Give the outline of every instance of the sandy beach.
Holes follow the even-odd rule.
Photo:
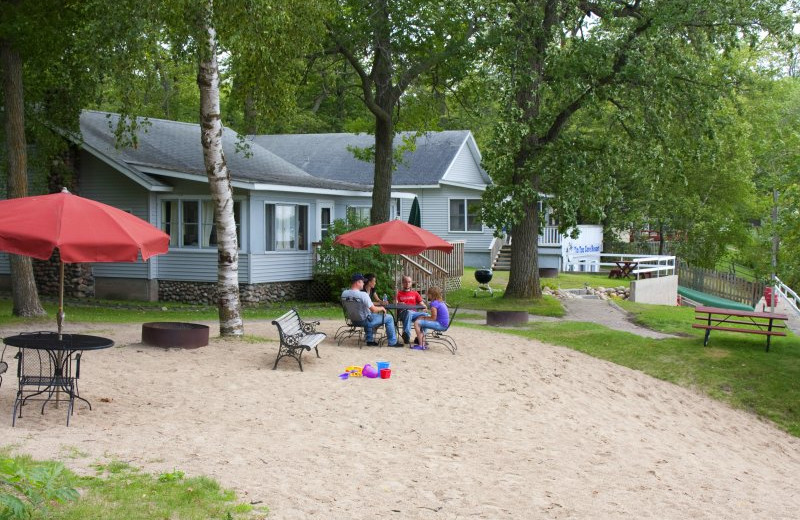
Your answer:
[[[249,343],[213,339],[209,346],[193,350],[155,348],[141,344],[141,325],[69,325],[65,332],[94,334],[113,338],[116,347],[83,355],[79,391],[93,403],[92,412],[81,402],[67,428],[65,407],[47,409],[42,416],[34,405],[26,407],[15,428],[11,427],[16,349],[9,347],[4,356],[11,366],[0,389],[0,423],[5,445],[38,458],[58,459],[77,472],[90,472],[92,464],[117,459],[156,473],[178,469],[192,476],[207,475],[236,490],[241,500],[269,506],[274,519],[461,518],[509,519],[550,518],[796,519],[800,510],[800,440],[751,415],[674,385],[577,352],[484,329],[452,327],[460,349],[455,356],[439,346],[427,351],[355,346],[353,341],[337,346],[331,338],[340,323],[327,320],[320,328],[331,336],[319,347],[321,359],[305,353],[303,373],[293,359],[285,359],[272,371],[277,342]],[[345,366],[390,361],[392,379],[338,379]],[[267,321],[246,323],[247,334],[277,339],[276,327]],[[25,330],[17,327],[0,329],[4,337]]]

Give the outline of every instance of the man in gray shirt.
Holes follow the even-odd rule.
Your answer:
[[[374,328],[379,326],[385,323],[389,345],[390,347],[402,347],[403,343],[398,343],[394,321],[391,315],[387,313],[384,307],[374,305],[367,293],[363,291],[365,278],[361,273],[352,274],[350,289],[344,290],[341,295],[342,299],[354,300],[358,302],[358,316],[349,316],[358,325],[362,325],[365,327],[367,346],[376,346],[379,344],[374,341]]]

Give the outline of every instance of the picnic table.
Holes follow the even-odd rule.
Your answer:
[[[774,329],[786,329],[785,320],[789,319],[787,315],[767,312],[748,311],[713,307],[699,306],[695,308],[695,319],[705,323],[693,323],[692,328],[705,329],[704,346],[707,346],[708,341],[711,330],[764,335],[766,336],[766,352],[770,347],[771,336],[786,336],[786,331]]]
[[[609,274],[609,278],[613,278],[628,279],[631,277],[633,269],[638,265],[636,261],[622,260],[613,262],[617,265],[617,268],[611,269]]]

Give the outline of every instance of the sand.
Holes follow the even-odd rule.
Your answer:
[[[79,390],[95,407],[91,412],[82,402],[66,428],[64,406],[39,414],[34,405],[26,407],[15,428],[10,427],[15,380],[12,347],[4,354],[12,366],[0,391],[3,444],[33,457],[59,459],[78,472],[90,472],[92,464],[117,459],[156,473],[179,469],[190,475],[207,475],[236,490],[241,500],[269,506],[273,519],[538,518],[709,518],[797,518],[800,507],[800,441],[752,415],[688,390],[577,352],[492,331],[452,327],[460,347],[456,356],[437,346],[428,351],[336,345],[330,338],[319,347],[321,359],[305,353],[302,374],[293,359],[283,359],[275,372],[271,369],[277,350],[276,342],[243,343],[213,339],[210,346],[195,350],[165,349],[142,345],[139,325],[69,325],[68,331],[113,337],[116,347],[84,354]],[[393,372],[390,380],[338,379],[345,366],[389,360]],[[275,328],[267,322],[247,322],[247,333],[276,339]],[[332,337],[339,323],[329,320],[320,327]],[[6,336],[22,331],[20,327],[0,330]]]

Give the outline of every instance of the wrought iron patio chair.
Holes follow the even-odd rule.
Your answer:
[[[30,401],[42,401],[41,411],[44,415],[44,409],[48,402],[67,402],[67,427],[74,409],[74,401],[76,397],[80,399],[77,387],[77,380],[80,374],[80,351],[73,357],[69,351],[56,352],[40,349],[20,348],[15,357],[18,361],[17,366],[18,388],[13,407],[12,426],[15,426],[16,418],[22,418],[22,408]],[[73,360],[75,364],[75,371],[73,376]]]
[[[8,368],[8,364],[4,359],[5,353],[7,346],[4,345],[4,346],[3,350],[1,355],[0,353],[0,387],[2,387],[2,383],[3,379],[2,375],[7,372]]]
[[[339,345],[345,339],[355,336],[357,337],[357,344],[362,347],[362,339],[366,341],[365,324],[360,318],[360,313],[361,303],[356,298],[346,297],[341,299],[346,324],[338,330],[335,336]],[[380,344],[386,341],[385,325],[381,324],[374,328],[374,340]]]
[[[439,331],[431,329],[425,331],[425,344],[438,343],[444,345],[454,356],[457,349],[457,344],[454,338],[446,333],[452,325],[457,313],[459,307],[457,306],[453,308],[447,328],[443,331]]]

